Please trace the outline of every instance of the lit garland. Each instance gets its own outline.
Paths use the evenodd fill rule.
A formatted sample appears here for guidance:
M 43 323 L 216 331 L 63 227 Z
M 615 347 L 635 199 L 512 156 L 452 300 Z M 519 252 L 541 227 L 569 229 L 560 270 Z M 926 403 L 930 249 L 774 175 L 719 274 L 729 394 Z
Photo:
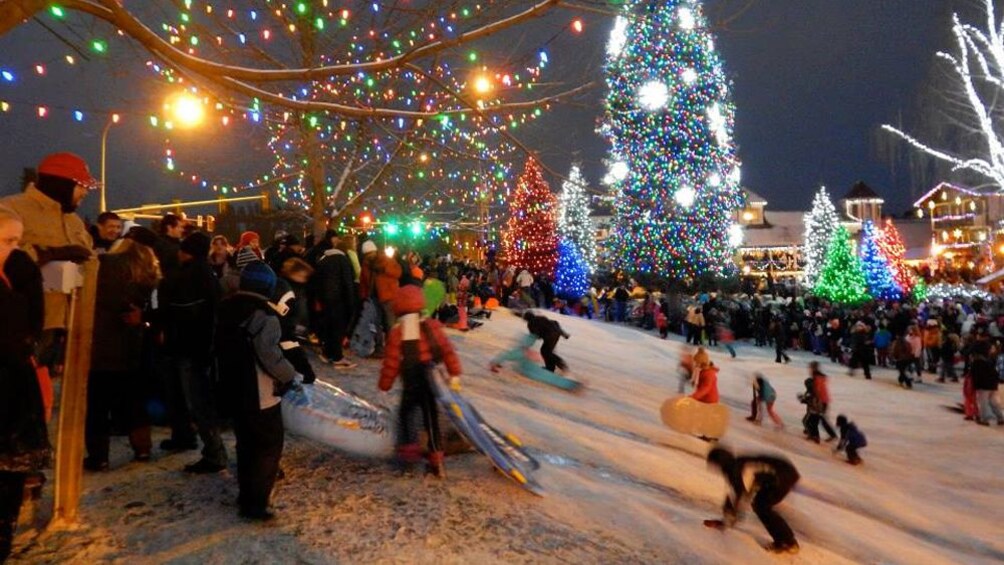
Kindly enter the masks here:
M 558 259 L 555 276 L 554 289 L 557 296 L 565 301 L 576 301 L 587 293 L 589 286 L 589 272 L 586 264 L 576 245 L 567 239 L 562 238 L 559 243 L 558 250 Z
M 534 274 L 553 276 L 557 259 L 557 242 L 555 210 L 556 206 L 555 198 L 551 193 L 548 183 L 544 180 L 540 166 L 532 158 L 527 160 L 523 173 L 517 180 L 516 187 L 510 202 L 510 217 L 506 224 L 503 240 L 504 261 L 518 270 L 525 269 Z
M 814 294 L 839 304 L 856 305 L 868 301 L 870 297 L 867 291 L 867 286 L 860 259 L 852 253 L 849 234 L 844 226 L 839 226 L 834 233 L 827 251 L 826 259 L 816 284 L 812 290 Z
M 885 300 L 900 300 L 904 294 L 904 292 L 893 277 L 889 258 L 883 253 L 877 241 L 883 237 L 882 230 L 877 228 L 872 221 L 868 220 L 863 225 L 861 237 L 861 262 L 870 295 L 876 299 Z
M 814 198 L 812 208 L 804 218 L 805 228 L 805 240 L 803 256 L 805 263 L 805 282 L 807 287 L 811 289 L 818 279 L 827 255 L 828 246 L 839 223 L 836 211 L 825 188 L 821 187 Z
M 936 300 L 941 299 L 960 299 L 971 300 L 978 299 L 986 301 L 990 301 L 994 298 L 992 294 L 973 285 L 967 284 L 959 284 L 939 283 L 931 286 L 927 289 L 927 298 Z
M 632 272 L 654 273 L 678 279 L 709 273 L 723 275 L 734 272 L 734 238 L 730 238 L 733 213 L 741 206 L 740 165 L 732 135 L 735 114 L 728 81 L 698 0 L 628 0 L 614 26 L 607 48 L 606 80 L 608 88 L 605 117 L 601 131 L 611 143 L 611 169 L 605 180 L 616 190 L 613 227 L 610 240 L 616 267 Z
M 596 261 L 596 245 L 590 215 L 589 197 L 586 193 L 586 185 L 578 163 L 572 165 L 567 179 L 562 183 L 562 191 L 559 197 L 559 209 L 558 230 L 560 237 L 575 247 L 588 273 L 594 272 Z
M 315 136 L 323 170 L 320 188 L 329 194 L 329 210 L 358 197 L 384 163 L 394 162 L 359 204 L 382 213 L 412 213 L 415 208 L 453 208 L 453 215 L 471 217 L 471 210 L 488 203 L 487 223 L 499 219 L 508 199 L 516 147 L 501 135 L 539 118 L 549 105 L 544 103 L 510 112 L 480 115 L 466 107 L 453 93 L 472 98 L 483 111 L 515 100 L 513 94 L 534 92 L 546 67 L 553 63 L 546 47 L 564 32 L 581 33 L 582 21 L 575 18 L 545 43 L 498 62 L 474 49 L 447 52 L 428 63 L 414 62 L 408 67 L 327 77 L 322 81 L 283 84 L 282 98 L 310 102 L 348 102 L 357 107 L 377 107 L 437 114 L 433 119 L 371 119 L 369 132 L 358 133 L 358 123 L 321 112 L 297 112 L 269 107 L 257 99 L 217 92 L 201 79 L 149 61 L 147 66 L 169 84 L 197 93 L 213 112 L 210 121 L 227 127 L 238 122 L 266 131 L 265 144 L 274 157 L 268 170 L 254 179 L 227 183 L 182 166 L 176 147 L 165 147 L 164 168 L 171 174 L 223 195 L 267 187 L 282 201 L 298 208 L 310 204 L 312 187 L 304 150 L 303 136 Z M 151 29 L 188 54 L 224 64 L 257 68 L 365 64 L 402 56 L 432 42 L 454 38 L 485 21 L 501 19 L 512 4 L 493 0 L 466 5 L 450 2 L 419 9 L 392 10 L 378 3 L 313 1 L 267 2 L 258 8 L 211 2 L 180 0 L 177 11 Z M 373 163 L 345 184 L 338 182 L 353 147 L 358 147 L 354 163 Z M 117 52 L 104 37 L 88 41 L 93 55 L 107 56 Z M 29 69 L 0 68 L 0 83 L 12 83 Z M 49 15 L 74 28 L 65 10 L 54 5 Z M 170 129 L 170 122 L 150 114 L 150 126 Z M 315 57 L 307 59 L 301 40 L 309 35 Z M 40 118 L 49 117 L 51 108 L 37 105 Z M 0 113 L 9 111 L 11 102 L 0 99 Z M 45 76 L 47 67 L 39 62 L 34 73 Z M 397 141 L 407 137 L 400 152 L 394 153 Z M 74 109 L 72 116 L 81 122 L 84 112 Z M 74 55 L 65 56 L 68 64 L 77 64 Z

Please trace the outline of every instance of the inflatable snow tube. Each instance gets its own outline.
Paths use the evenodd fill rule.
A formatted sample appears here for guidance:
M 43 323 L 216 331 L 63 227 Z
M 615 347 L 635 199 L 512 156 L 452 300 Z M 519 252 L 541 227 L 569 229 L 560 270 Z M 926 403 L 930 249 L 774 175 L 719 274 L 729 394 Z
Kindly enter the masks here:
M 317 380 L 313 385 L 305 385 L 302 392 L 294 391 L 290 395 L 306 395 L 306 402 L 299 398 L 291 397 L 284 399 L 282 403 L 283 420 L 287 431 L 299 436 L 316 441 L 350 454 L 365 457 L 388 458 L 394 453 L 394 415 L 389 409 L 374 404 L 354 394 Z

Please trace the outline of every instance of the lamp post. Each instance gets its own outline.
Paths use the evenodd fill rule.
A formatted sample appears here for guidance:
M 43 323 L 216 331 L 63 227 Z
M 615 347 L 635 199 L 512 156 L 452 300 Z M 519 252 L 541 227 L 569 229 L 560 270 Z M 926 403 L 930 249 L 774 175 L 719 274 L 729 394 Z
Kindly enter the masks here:
M 114 113 L 109 116 L 102 133 L 101 142 L 101 175 L 100 198 L 100 212 L 107 212 L 106 195 L 106 150 L 108 134 L 112 125 L 118 123 L 120 119 L 119 114 Z

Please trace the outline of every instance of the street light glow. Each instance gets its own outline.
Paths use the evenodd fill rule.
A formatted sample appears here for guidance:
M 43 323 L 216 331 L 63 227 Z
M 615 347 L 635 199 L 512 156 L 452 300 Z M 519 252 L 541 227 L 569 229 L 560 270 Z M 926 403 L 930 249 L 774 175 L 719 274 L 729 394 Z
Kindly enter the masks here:
M 492 88 L 492 84 L 488 77 L 482 75 L 475 79 L 474 88 L 477 93 L 482 94 L 489 92 Z
M 182 93 L 173 98 L 169 105 L 170 111 L 178 123 L 185 127 L 194 127 L 201 123 L 204 117 L 205 112 L 201 100 L 187 93 Z

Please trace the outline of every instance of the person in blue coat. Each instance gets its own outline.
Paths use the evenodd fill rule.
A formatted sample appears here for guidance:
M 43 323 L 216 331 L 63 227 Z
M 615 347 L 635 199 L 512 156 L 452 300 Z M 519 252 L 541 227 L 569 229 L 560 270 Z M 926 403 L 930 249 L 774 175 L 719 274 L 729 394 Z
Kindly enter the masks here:
M 864 434 L 860 432 L 854 423 L 849 421 L 845 415 L 839 415 L 836 420 L 836 424 L 839 430 L 840 440 L 834 451 L 835 454 L 841 451 L 846 451 L 849 463 L 853 465 L 859 465 L 863 462 L 858 453 L 858 450 L 867 446 L 867 440 Z

